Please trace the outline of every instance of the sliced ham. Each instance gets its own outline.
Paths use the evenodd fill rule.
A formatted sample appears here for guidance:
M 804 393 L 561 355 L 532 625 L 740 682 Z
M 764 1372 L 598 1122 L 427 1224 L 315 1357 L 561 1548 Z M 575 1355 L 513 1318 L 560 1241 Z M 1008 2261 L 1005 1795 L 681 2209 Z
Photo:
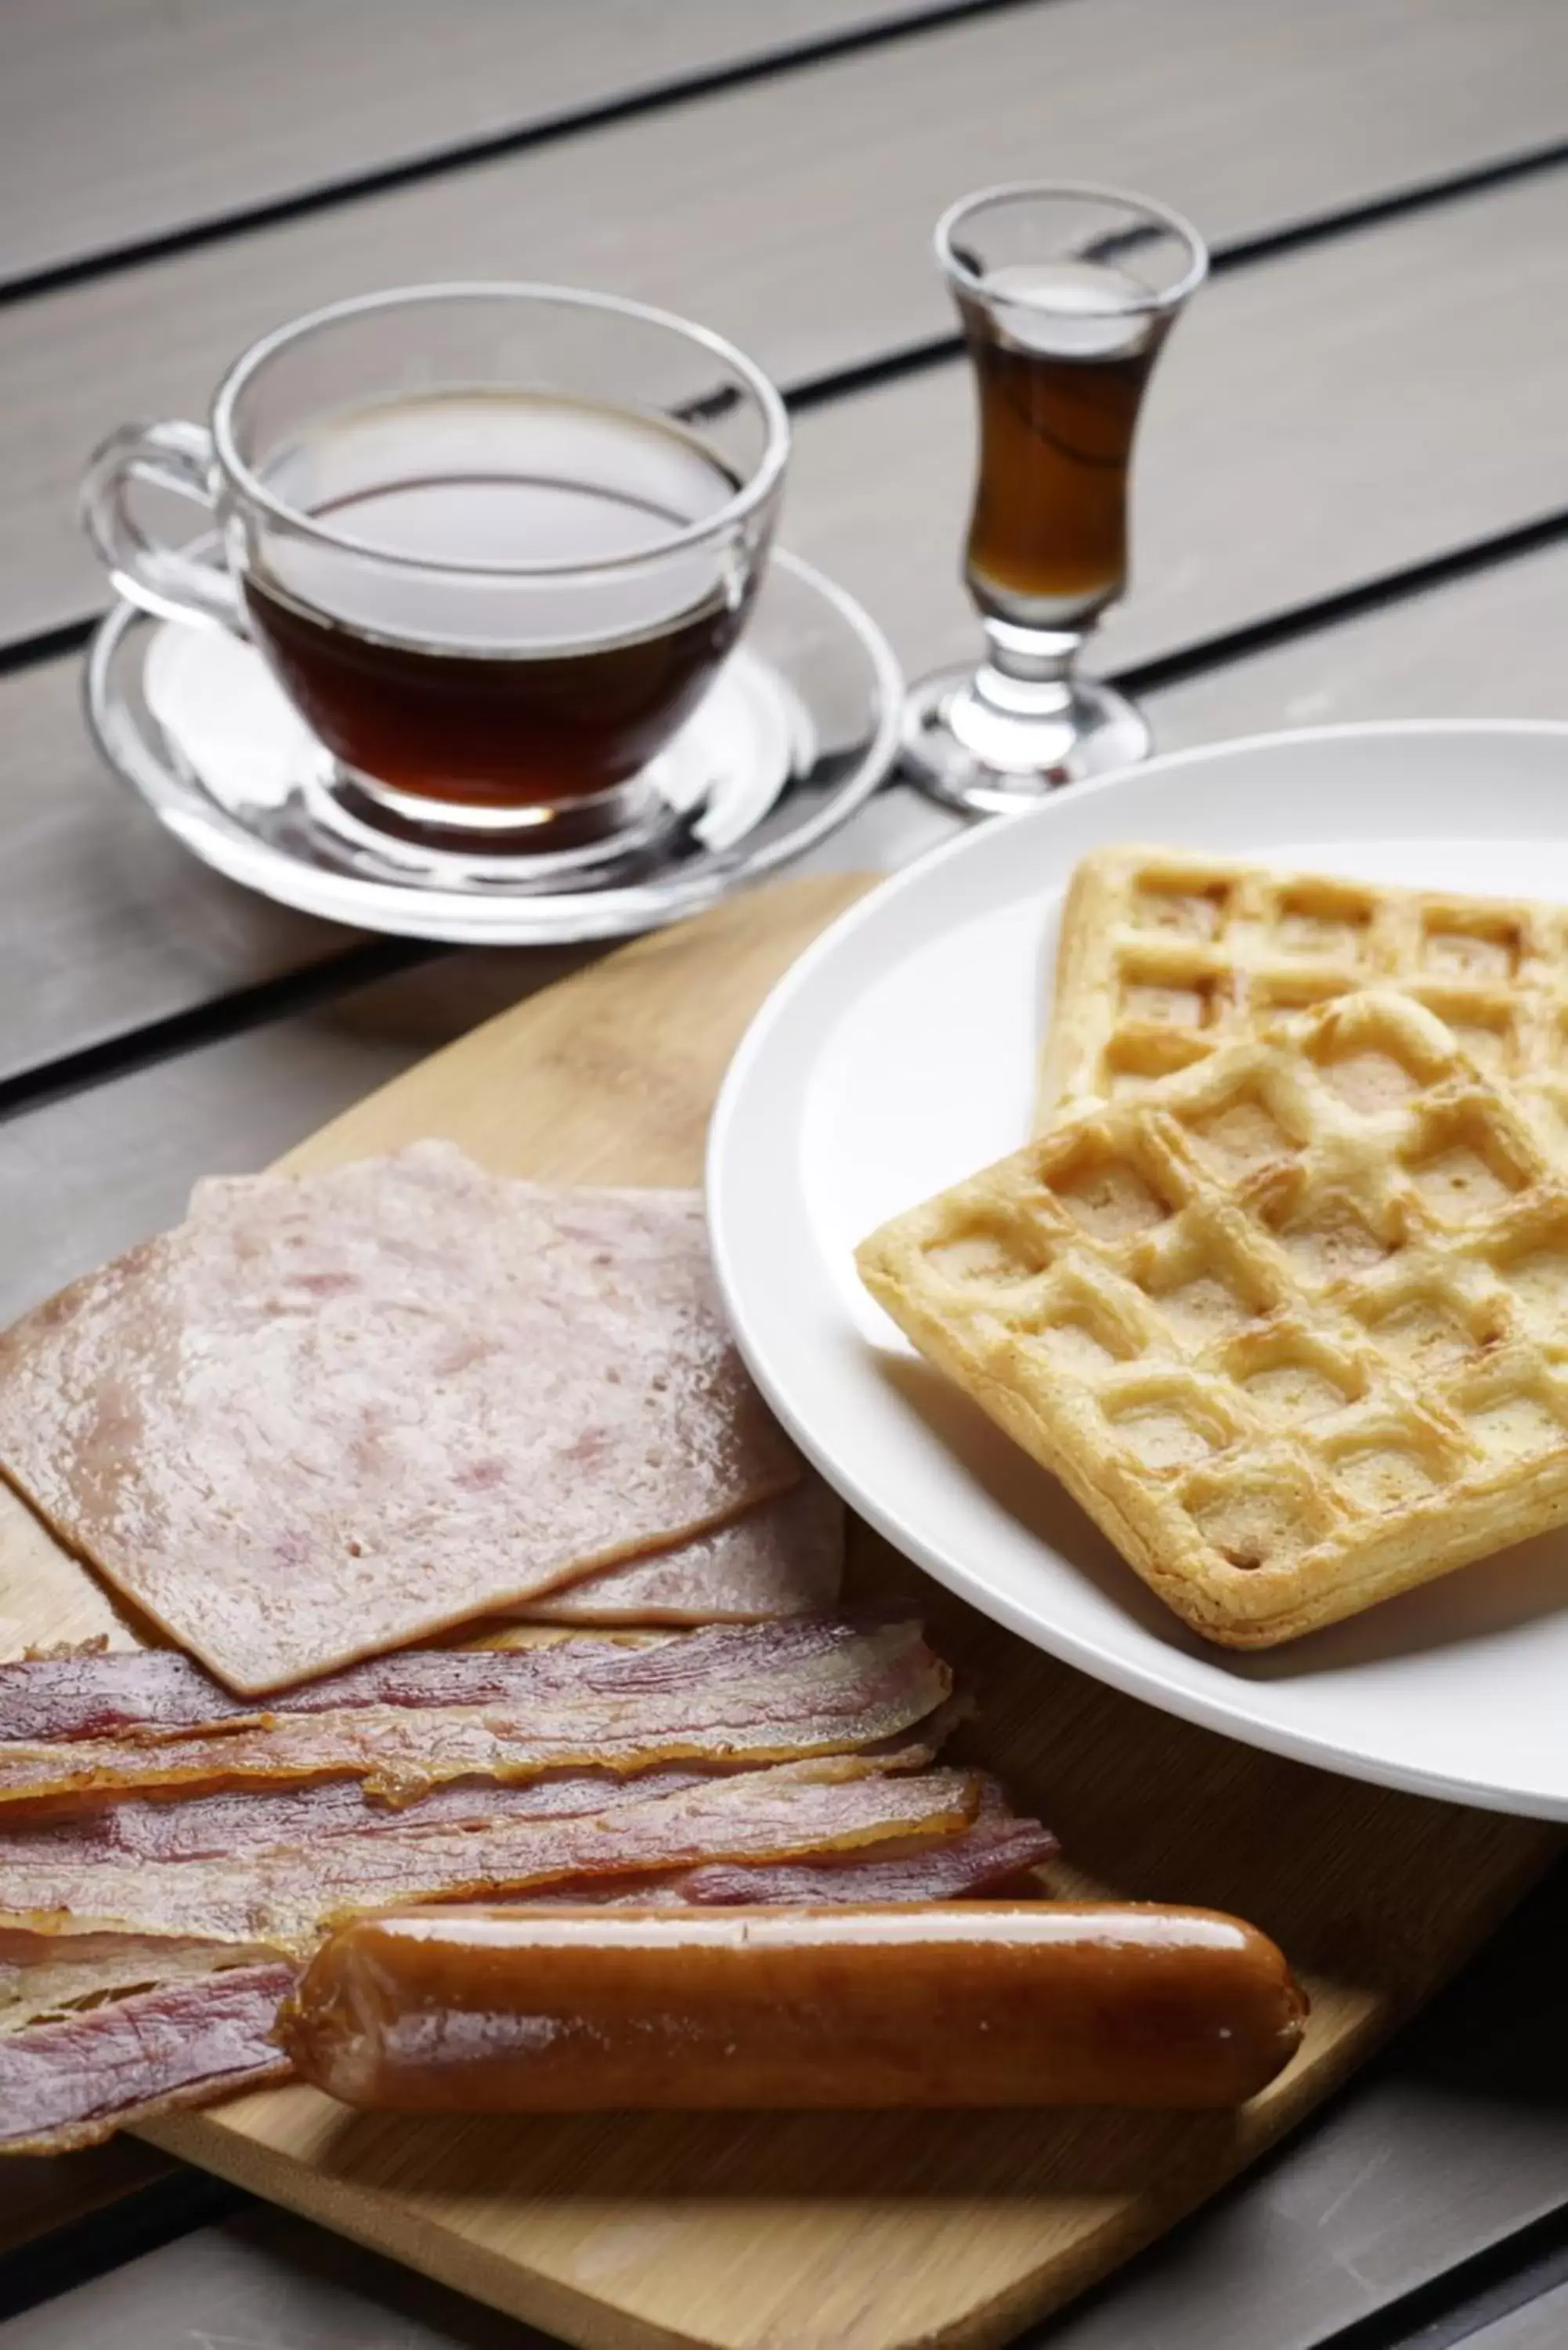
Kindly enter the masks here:
M 597 1813 L 500 1821 L 483 1828 L 404 1826 L 380 1835 L 329 1838 L 314 1846 L 213 1859 L 125 1864 L 123 1857 L 75 1857 L 63 1853 L 8 1863 L 0 1884 L 0 1929 L 66 1936 L 113 1932 L 209 1939 L 299 1955 L 332 1921 L 364 1910 L 425 1899 L 482 1899 L 519 1892 L 567 1877 L 682 1869 L 713 1861 L 777 1861 L 805 1854 L 857 1851 L 885 1841 L 940 1840 L 961 1833 L 978 1810 L 981 1783 L 971 1773 L 940 1769 L 909 1776 L 888 1774 L 852 1757 L 735 1773 Z
M 489 1176 L 451 1145 L 425 1141 L 392 1156 L 302 1178 L 266 1176 L 199 1185 L 186 1222 L 36 1308 L 0 1341 L 0 1467 L 49 1524 L 164 1629 L 241 1695 L 266 1692 L 524 1601 L 599 1568 L 693 1536 L 796 1482 L 801 1463 L 750 1382 L 722 1318 L 697 1193 L 553 1189 Z
M 839 1497 L 816 1475 L 807 1471 L 792 1491 L 759 1503 L 728 1524 L 678 1546 L 610 1568 L 524 1603 L 514 1612 L 532 1622 L 589 1626 L 760 1622 L 817 1613 L 832 1607 L 838 1599 L 844 1568 L 846 1513 Z
M 47 1744 L 15 1741 L 0 1746 L 0 1804 L 174 1785 L 189 1789 L 340 1776 L 360 1778 L 369 1791 L 401 1804 L 454 1777 L 524 1780 L 553 1770 L 595 1766 L 623 1773 L 670 1762 L 763 1762 L 854 1750 L 895 1736 L 928 1716 L 949 1694 L 951 1677 L 909 1616 L 725 1628 L 637 1648 L 584 1641 L 535 1651 L 449 1651 L 390 1660 L 349 1680 L 342 1704 L 281 1700 L 272 1716 L 169 1736 L 141 1736 L 133 1721 L 112 1739 L 68 1738 Z M 414 1668 L 431 1690 L 462 1690 L 461 1700 L 417 1704 L 395 1667 Z M 400 1690 L 400 1702 L 366 1696 L 379 1683 Z

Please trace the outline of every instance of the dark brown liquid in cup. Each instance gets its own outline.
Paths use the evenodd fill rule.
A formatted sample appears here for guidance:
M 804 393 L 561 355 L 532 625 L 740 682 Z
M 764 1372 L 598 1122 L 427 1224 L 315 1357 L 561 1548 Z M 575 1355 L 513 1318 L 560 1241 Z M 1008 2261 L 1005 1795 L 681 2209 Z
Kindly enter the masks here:
M 1051 626 L 1086 619 L 1116 595 L 1127 575 L 1127 473 L 1139 409 L 1161 338 L 1156 331 L 1134 351 L 1100 358 L 1026 348 L 1012 340 L 982 305 L 970 298 L 961 305 L 978 387 L 980 437 L 979 472 L 967 550 L 968 583 L 984 610 L 1024 625 Z
M 377 629 L 315 608 L 307 601 L 252 576 L 245 589 L 251 625 L 296 704 L 325 745 L 347 766 L 409 795 L 497 810 L 589 797 L 622 784 L 655 755 L 698 702 L 745 617 L 710 580 L 717 567 L 696 565 L 707 591 L 699 602 L 670 614 L 669 577 L 624 571 L 603 592 L 576 581 L 556 628 L 548 598 L 534 613 L 549 622 L 544 642 L 472 646 L 441 640 L 449 611 L 441 581 L 410 567 L 382 567 L 376 578 Z M 691 497 L 674 511 L 648 421 L 630 418 L 611 481 L 594 474 L 591 459 L 605 447 L 602 411 L 583 442 L 585 471 L 539 479 L 528 468 L 529 401 L 518 400 L 516 471 L 444 476 L 420 470 L 418 410 L 410 411 L 407 467 L 315 514 L 337 530 L 433 561 L 487 562 L 500 546 L 506 558 L 595 561 L 618 544 L 618 513 L 625 517 L 624 546 L 635 550 L 718 511 L 736 492 L 736 479 L 681 437 Z M 639 496 L 636 472 L 644 447 L 657 477 Z M 476 545 L 476 498 L 493 519 Z

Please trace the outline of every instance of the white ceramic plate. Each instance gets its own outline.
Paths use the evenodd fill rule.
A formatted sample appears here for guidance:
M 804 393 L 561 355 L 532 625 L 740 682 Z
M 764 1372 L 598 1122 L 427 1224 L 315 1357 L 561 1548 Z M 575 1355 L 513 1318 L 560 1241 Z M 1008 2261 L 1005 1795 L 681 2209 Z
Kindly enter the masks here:
M 717 1270 L 742 1349 L 760 1384 L 804 1448 L 857 1509 L 929 1572 L 1023 1637 L 1133 1695 L 1255 1744 L 1376 1782 L 1509 1811 L 1568 1819 L 1568 1533 L 1542 1538 L 1300 1642 L 1247 1657 L 1207 1646 L 1166 1611 L 1054 1483 L 916 1357 L 857 1283 L 850 1251 L 876 1223 L 1023 1140 L 1064 883 L 1079 856 L 1107 841 L 1154 841 L 1381 880 L 1568 899 L 1568 727 L 1497 723 L 1345 728 L 1244 741 L 1156 761 L 973 832 L 895 879 L 832 928 L 774 991 L 737 1054 L 715 1114 L 709 1162 L 710 1211 Z

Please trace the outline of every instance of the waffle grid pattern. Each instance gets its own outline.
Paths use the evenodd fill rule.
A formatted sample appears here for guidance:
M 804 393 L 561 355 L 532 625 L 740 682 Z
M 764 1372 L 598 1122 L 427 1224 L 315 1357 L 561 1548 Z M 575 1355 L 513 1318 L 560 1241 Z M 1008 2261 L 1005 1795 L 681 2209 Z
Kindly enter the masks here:
M 1064 908 L 1050 1038 L 1044 1057 L 1035 1131 L 1089 1103 L 1128 1098 L 1267 1023 L 1366 987 L 1395 985 L 1435 1014 L 1484 1072 L 1513 1087 L 1552 1148 L 1568 1143 L 1568 908 L 1396 889 L 1297 874 L 1148 847 L 1125 847 L 1094 852 L 1078 866 Z
M 1397 992 L 1361 993 L 1227 1045 L 1158 1089 L 1084 1115 L 873 1234 L 858 1254 L 863 1278 L 910 1338 L 1066 1485 L 1159 1595 L 1207 1637 L 1242 1647 L 1284 1640 L 1559 1523 L 1568 1514 L 1568 1187 L 1520 1109 L 1455 1045 L 1440 1022 Z

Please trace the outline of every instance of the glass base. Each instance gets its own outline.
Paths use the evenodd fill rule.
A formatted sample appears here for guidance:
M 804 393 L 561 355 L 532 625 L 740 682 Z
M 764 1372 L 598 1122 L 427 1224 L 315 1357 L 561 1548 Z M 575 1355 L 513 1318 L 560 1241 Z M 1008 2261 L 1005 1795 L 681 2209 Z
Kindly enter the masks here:
M 602 868 L 623 866 L 660 848 L 692 813 L 674 806 L 657 787 L 666 762 L 658 760 L 621 786 L 586 798 L 511 809 L 477 808 L 403 795 L 325 754 L 311 780 L 312 812 L 323 829 L 358 848 L 372 847 L 388 863 L 421 877 L 435 876 L 446 886 L 495 882 L 555 888 L 576 886 Z
M 1075 675 L 1059 684 L 1009 695 L 1015 706 L 1004 709 L 982 691 L 983 671 L 962 669 L 941 671 L 913 685 L 905 702 L 901 732 L 902 770 L 929 795 L 949 806 L 974 815 L 1013 814 L 1033 806 L 1056 788 L 1140 762 L 1152 749 L 1151 729 L 1136 706 L 1111 686 Z

